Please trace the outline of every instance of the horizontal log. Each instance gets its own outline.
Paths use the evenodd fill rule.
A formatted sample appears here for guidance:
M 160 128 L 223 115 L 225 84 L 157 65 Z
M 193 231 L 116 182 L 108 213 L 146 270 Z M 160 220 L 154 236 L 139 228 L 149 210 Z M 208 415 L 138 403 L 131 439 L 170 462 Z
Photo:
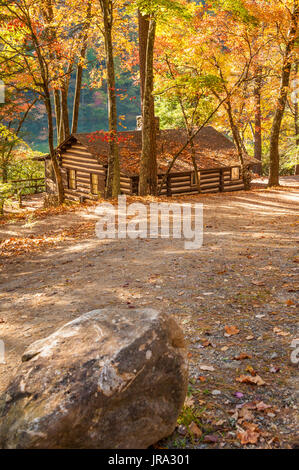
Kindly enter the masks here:
M 220 180 L 220 178 L 218 177 L 214 178 L 201 178 L 200 182 L 204 184 L 204 183 L 219 182 Z
M 87 147 L 77 142 L 78 143 L 75 143 L 71 144 L 71 148 L 72 148 L 78 151 L 84 151 L 88 153 L 90 153 Z
M 194 189 L 195 188 L 187 187 L 183 187 L 179 189 L 171 190 L 172 195 L 173 194 L 186 193 L 195 192 Z
M 190 176 L 192 172 L 190 171 L 186 171 L 184 172 L 171 172 L 169 175 L 170 178 L 175 177 L 177 177 Z M 158 179 L 162 179 L 165 175 L 165 173 L 162 173 L 158 174 Z
M 99 174 L 105 174 L 105 170 L 104 172 L 99 165 L 95 165 L 92 167 L 88 167 L 85 165 L 77 165 L 79 164 L 74 165 L 66 162 L 63 162 L 62 165 L 63 168 L 76 170 L 79 171 L 83 169 L 87 171 L 88 173 Z
M 220 175 L 218 171 L 217 173 L 201 174 L 201 178 L 199 178 L 203 180 L 204 179 L 216 178 L 220 178 Z
M 191 187 L 191 183 L 190 180 L 188 181 L 183 181 L 179 183 L 171 183 L 170 186 L 172 188 L 177 188 L 187 186 Z
M 62 156 L 62 161 L 66 160 L 71 161 L 77 162 L 82 164 L 83 163 L 96 164 L 94 163 L 101 165 L 96 158 L 84 157 L 85 156 L 80 157 L 71 153 L 64 153 Z
M 120 183 L 130 184 L 131 186 L 131 180 L 130 179 L 120 178 Z
M 211 188 L 209 189 L 200 190 L 202 191 L 200 192 L 204 194 L 207 193 L 219 193 L 219 189 Z
M 82 188 L 87 188 L 90 192 L 91 190 L 91 184 L 87 182 L 77 181 L 77 188 L 84 187 Z
M 225 186 L 229 186 L 234 185 L 244 184 L 243 180 L 241 179 L 237 180 L 230 180 L 229 182 L 225 182 Z
M 76 197 L 81 197 L 79 196 L 85 197 L 92 200 L 97 200 L 98 196 L 97 195 L 93 195 L 89 192 L 82 189 L 73 190 L 69 189 L 65 189 L 65 194 L 70 195 Z
M 219 186 L 219 183 L 210 183 L 208 184 L 202 184 L 200 185 L 200 189 L 213 188 L 213 187 L 215 188 L 219 188 L 220 184 Z
M 95 159 L 96 157 L 85 149 L 79 150 L 73 147 L 71 147 L 63 151 L 62 155 L 73 155 L 78 157 L 79 158 L 86 158 Z
M 190 175 L 186 176 L 180 177 L 170 177 L 170 178 L 171 183 L 175 182 L 174 183 L 183 181 L 187 181 L 189 180 L 190 182 Z
M 121 182 L 120 184 L 120 188 L 123 188 L 131 190 L 132 188 L 131 189 L 131 185 L 132 184 L 128 183 Z
M 244 185 L 240 185 L 236 186 L 233 186 L 224 188 L 223 192 L 237 191 L 242 190 L 244 189 Z
M 96 165 L 103 169 L 104 171 L 104 167 L 95 159 L 79 159 L 73 156 L 67 156 L 65 153 L 62 159 L 62 163 L 67 162 L 73 164 L 82 166 L 88 168 L 91 166 Z

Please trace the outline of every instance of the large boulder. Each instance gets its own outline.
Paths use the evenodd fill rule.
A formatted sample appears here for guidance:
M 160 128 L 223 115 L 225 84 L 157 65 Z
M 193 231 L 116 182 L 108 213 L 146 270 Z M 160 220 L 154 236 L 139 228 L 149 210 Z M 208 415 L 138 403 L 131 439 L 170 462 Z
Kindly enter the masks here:
M 119 309 L 108 308 L 90 312 L 65 325 L 50 336 L 34 343 L 25 352 L 17 374 L 0 400 L 0 448 L 94 448 L 119 449 L 146 448 L 172 433 L 185 398 L 188 378 L 188 372 L 183 333 L 171 317 L 151 309 Z

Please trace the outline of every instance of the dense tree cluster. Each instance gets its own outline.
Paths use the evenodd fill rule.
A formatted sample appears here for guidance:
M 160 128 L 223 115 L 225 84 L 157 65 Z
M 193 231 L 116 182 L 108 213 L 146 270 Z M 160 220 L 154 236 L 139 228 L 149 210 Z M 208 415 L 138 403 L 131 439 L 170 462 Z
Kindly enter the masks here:
M 0 160 L 3 182 L 7 181 L 8 166 L 21 140 L 20 134 L 28 117 L 38 113 L 47 117 L 46 131 L 49 151 L 56 179 L 60 203 L 64 200 L 63 184 L 55 150 L 56 143 L 61 143 L 72 133 L 82 130 L 80 120 L 84 121 L 84 93 L 92 91 L 95 102 L 101 110 L 96 128 L 107 130 L 109 146 L 108 174 L 106 192 L 107 198 L 119 194 L 119 171 L 118 130 L 124 126 L 126 112 L 133 113 L 140 94 L 133 89 L 139 81 L 143 123 L 139 190 L 141 195 L 157 194 L 157 169 L 155 139 L 155 115 L 159 115 L 165 127 L 184 126 L 186 130 L 186 144 L 194 154 L 193 139 L 200 128 L 208 123 L 214 123 L 233 138 L 242 165 L 245 152 L 253 155 L 262 163 L 255 170 L 269 169 L 269 186 L 278 185 L 280 172 L 295 167 L 298 148 L 298 87 L 296 80 L 298 69 L 298 0 L 215 0 L 208 2 L 180 0 L 99 0 L 95 1 L 73 0 L 9 0 L 0 2 L 0 78 L 6 85 L 6 101 L 0 105 Z M 172 158 L 179 158 L 179 153 Z

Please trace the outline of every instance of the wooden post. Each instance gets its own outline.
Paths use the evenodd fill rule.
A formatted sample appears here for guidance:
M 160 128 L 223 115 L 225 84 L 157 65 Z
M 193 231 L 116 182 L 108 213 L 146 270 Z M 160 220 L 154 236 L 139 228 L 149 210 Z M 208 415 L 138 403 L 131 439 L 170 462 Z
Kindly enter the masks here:
M 224 190 L 224 170 L 222 167 L 220 170 L 220 192 L 223 192 Z
M 172 176 L 168 175 L 167 176 L 166 184 L 167 196 L 171 196 L 172 195 L 171 190 L 171 177 Z

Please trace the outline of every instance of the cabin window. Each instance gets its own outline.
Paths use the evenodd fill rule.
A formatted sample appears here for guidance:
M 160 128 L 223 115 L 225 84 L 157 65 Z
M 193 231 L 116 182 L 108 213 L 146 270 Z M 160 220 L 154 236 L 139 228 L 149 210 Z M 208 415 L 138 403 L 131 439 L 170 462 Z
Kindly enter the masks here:
M 240 178 L 240 168 L 238 167 L 234 167 L 236 168 L 231 168 L 231 180 L 239 180 Z
M 76 170 L 68 170 L 68 188 L 72 190 L 75 190 L 77 186 L 76 181 Z
M 194 171 L 191 176 L 191 184 L 192 186 L 196 186 L 197 185 L 196 178 L 196 174 Z M 200 172 L 198 172 L 198 180 L 200 184 Z
M 94 195 L 98 195 L 99 193 L 99 179 L 97 174 L 91 174 L 91 193 Z

